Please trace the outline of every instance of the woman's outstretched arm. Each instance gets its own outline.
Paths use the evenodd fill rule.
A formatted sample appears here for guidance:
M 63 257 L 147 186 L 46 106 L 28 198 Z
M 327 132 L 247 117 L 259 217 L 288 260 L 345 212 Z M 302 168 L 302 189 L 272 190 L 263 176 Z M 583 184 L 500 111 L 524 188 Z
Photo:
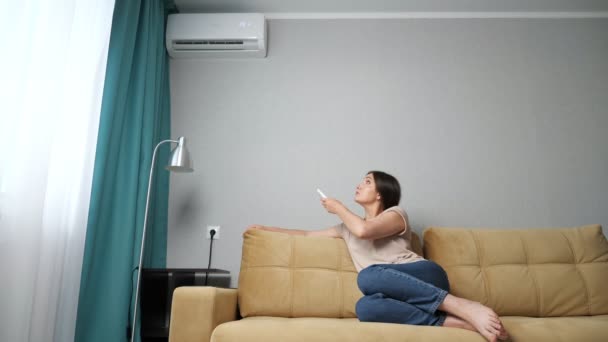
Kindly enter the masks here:
M 396 234 L 407 228 L 404 220 L 401 215 L 395 212 L 384 212 L 377 216 L 369 220 L 365 220 L 352 212 L 338 200 L 331 198 L 321 199 L 322 204 L 326 209 L 330 213 L 338 215 L 350 232 L 357 237 L 361 239 L 368 239 L 373 240 L 378 239 Z

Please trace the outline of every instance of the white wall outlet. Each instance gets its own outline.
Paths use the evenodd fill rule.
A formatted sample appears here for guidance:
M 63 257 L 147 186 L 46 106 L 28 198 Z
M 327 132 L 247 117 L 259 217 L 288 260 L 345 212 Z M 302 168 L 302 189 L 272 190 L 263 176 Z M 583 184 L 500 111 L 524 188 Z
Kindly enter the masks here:
M 215 230 L 214 240 L 218 240 L 220 237 L 220 226 L 207 226 L 207 230 L 206 237 L 207 239 L 211 239 L 211 235 L 210 234 L 211 230 Z

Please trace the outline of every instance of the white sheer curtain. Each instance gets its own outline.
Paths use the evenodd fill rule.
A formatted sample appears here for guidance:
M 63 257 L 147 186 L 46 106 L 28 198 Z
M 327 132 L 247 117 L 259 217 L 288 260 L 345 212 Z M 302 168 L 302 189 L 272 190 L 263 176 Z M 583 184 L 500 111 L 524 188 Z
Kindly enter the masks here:
M 113 0 L 20 1 L 2 5 L 1 15 L 0 50 L 0 255 L 0 341 L 73 341 L 74 335 L 82 260 L 105 70 L 114 4 Z

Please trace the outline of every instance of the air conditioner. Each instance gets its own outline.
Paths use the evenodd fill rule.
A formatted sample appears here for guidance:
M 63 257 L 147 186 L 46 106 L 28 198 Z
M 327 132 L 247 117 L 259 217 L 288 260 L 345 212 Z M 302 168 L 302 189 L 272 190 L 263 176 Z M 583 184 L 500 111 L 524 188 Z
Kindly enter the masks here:
M 170 56 L 174 58 L 234 58 L 253 57 L 264 58 L 266 54 L 266 27 L 264 15 L 260 14 L 223 13 L 218 14 L 183 13 L 185 14 L 172 14 L 168 16 L 166 32 L 166 47 Z

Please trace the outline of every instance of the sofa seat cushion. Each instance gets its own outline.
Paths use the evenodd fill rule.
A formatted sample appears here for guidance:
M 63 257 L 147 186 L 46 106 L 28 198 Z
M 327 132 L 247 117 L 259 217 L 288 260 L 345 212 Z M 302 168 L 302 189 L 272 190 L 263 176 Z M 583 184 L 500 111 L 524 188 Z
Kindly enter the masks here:
M 470 331 L 459 329 L 428 326 L 418 326 L 383 323 L 376 323 L 360 322 L 355 318 L 287 318 L 258 316 L 245 318 L 237 321 L 229 322 L 219 325 L 214 331 L 211 338 L 212 342 L 244 341 L 251 342 L 285 341 L 300 342 L 373 341 L 446 341 L 448 336 L 450 341 L 457 341 L 486 342 L 480 335 Z
M 607 341 L 608 335 L 608 315 L 598 315 L 596 316 L 551 317 L 547 318 L 520 317 L 516 316 L 501 317 L 506 329 L 511 335 L 513 342 L 526 341 L 583 341 L 596 342 Z
M 353 318 L 338 319 L 334 318 L 286 318 L 257 316 L 221 324 L 214 331 L 211 338 L 211 342 L 245 341 L 249 342 L 264 341 L 300 341 L 304 342 L 315 341 L 397 341 L 456 341 L 481 342 L 485 341 L 480 334 L 462 329 L 425 326 L 404 325 L 383 323 L 363 323 Z M 506 328 L 511 334 L 511 342 L 544 341 L 605 341 L 608 334 L 608 315 L 592 316 L 543 318 L 520 317 L 501 317 Z

